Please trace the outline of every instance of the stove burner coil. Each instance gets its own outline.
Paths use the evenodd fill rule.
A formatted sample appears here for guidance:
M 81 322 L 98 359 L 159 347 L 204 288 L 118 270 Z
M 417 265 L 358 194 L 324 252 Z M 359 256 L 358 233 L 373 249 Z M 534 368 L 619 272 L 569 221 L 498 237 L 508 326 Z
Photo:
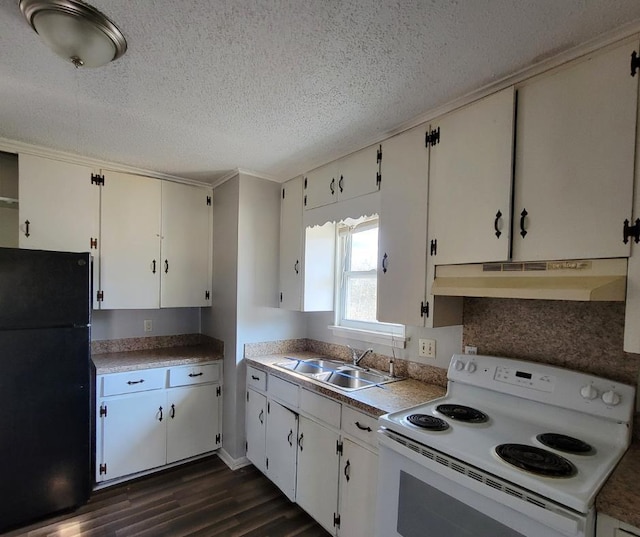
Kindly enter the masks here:
M 578 471 L 573 464 L 565 458 L 543 449 L 532 446 L 520 444 L 501 444 L 495 448 L 496 454 L 504 461 L 518 468 L 534 474 L 546 477 L 565 478 L 574 476 Z
M 544 433 L 536 436 L 536 439 L 546 446 L 563 452 L 583 455 L 593 453 L 593 447 L 584 441 L 565 435 L 556 433 Z
M 446 430 L 450 427 L 447 422 L 439 418 L 430 415 L 422 414 L 413 414 L 406 417 L 407 421 L 412 424 L 421 428 L 433 431 L 442 431 Z
M 484 423 L 488 421 L 488 416 L 483 412 L 479 410 L 466 406 L 454 404 L 441 404 L 436 407 L 437 411 L 454 420 L 469 423 Z

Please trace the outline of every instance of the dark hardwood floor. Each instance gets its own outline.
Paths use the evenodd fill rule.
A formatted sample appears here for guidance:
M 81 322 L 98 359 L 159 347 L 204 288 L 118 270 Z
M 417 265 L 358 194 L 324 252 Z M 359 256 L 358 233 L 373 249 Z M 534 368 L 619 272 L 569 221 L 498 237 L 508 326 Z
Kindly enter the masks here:
M 295 504 L 291 502 L 252 465 L 233 472 L 215 456 L 94 493 L 89 503 L 74 512 L 57 516 L 38 523 L 2 534 L 5 537 L 178 537 L 184 536 L 201 537 L 225 536 L 244 537 L 325 537 L 330 535 Z

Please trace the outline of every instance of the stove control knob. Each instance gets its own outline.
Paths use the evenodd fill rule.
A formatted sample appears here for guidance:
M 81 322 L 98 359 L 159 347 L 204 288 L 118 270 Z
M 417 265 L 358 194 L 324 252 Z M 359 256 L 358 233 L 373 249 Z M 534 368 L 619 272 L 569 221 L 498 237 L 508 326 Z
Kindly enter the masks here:
M 602 399 L 605 404 L 609 406 L 615 406 L 619 404 L 620 402 L 620 398 L 619 394 L 614 391 L 611 390 L 606 392 L 602 394 Z
M 468 362 L 465 368 L 469 373 L 473 373 L 476 371 L 477 367 L 475 363 L 473 362 Z
M 454 363 L 454 366 L 456 370 L 461 371 L 465 368 L 465 364 L 464 362 L 460 360 L 456 360 Z
M 592 400 L 598 397 L 599 393 L 598 393 L 597 389 L 595 389 L 593 385 L 589 384 L 582 387 L 580 392 L 582 397 L 585 399 Z

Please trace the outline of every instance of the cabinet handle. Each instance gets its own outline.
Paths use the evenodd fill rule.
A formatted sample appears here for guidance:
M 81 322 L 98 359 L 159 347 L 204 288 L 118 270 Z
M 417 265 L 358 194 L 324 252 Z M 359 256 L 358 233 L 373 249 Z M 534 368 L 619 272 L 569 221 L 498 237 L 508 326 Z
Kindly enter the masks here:
M 259 381 L 260 379 L 260 377 L 253 375 L 251 376 L 252 380 Z
M 388 254 L 387 256 L 386 252 L 383 256 L 382 261 L 382 265 L 383 273 L 386 273 L 387 271 Z
M 296 274 L 299 274 L 299 260 L 296 260 L 295 264 L 294 265 L 294 269 Z
M 187 376 L 192 377 L 198 377 L 203 375 L 203 373 L 201 372 L 197 373 L 191 373 Z
M 31 221 L 27 220 L 25 222 L 25 236 L 28 237 L 30 236 L 29 225 L 30 227 L 30 222 Z
M 165 259 L 165 274 L 168 273 L 169 267 L 168 261 L 169 260 Z
M 139 384 L 144 382 L 144 379 L 141 379 L 137 381 L 128 381 L 127 383 L 128 385 L 132 385 Z
M 156 262 L 155 258 L 152 262 L 152 273 L 155 274 L 156 272 Z
M 344 473 L 347 483 L 350 479 L 350 462 L 348 459 L 347 461 L 344 468 Z
M 330 184 L 330 190 L 332 195 L 335 195 L 335 178 L 332 178 L 332 180 Z
M 298 439 L 298 445 L 300 449 L 300 451 L 303 451 L 303 433 L 301 433 Z
M 362 425 L 357 421 L 356 420 L 355 424 L 358 428 L 359 429 L 364 431 L 371 432 L 372 430 L 370 427 Z
M 526 236 L 527 232 L 525 229 L 525 219 L 528 215 L 528 213 L 525 208 L 521 213 L 520 224 L 520 233 L 523 238 Z
M 163 409 L 161 405 L 159 408 L 159 418 L 158 418 L 160 422 L 163 420 Z
M 259 414 L 259 419 L 261 424 L 264 424 L 264 418 L 263 420 L 264 413 L 264 409 L 261 409 L 261 410 Z
M 494 228 L 496 237 L 498 238 L 501 236 L 502 232 L 499 230 L 498 225 L 499 221 L 502 216 L 502 214 L 500 210 L 496 213 L 496 214 L 494 222 Z
M 173 420 L 175 417 L 175 405 L 173 404 L 172 403 L 171 408 L 170 416 Z
M 293 430 L 291 429 L 289 433 L 287 438 L 288 442 L 290 445 L 291 448 L 292 446 L 292 438 Z
M 344 179 L 343 175 L 341 175 L 338 183 L 339 189 L 342 194 L 343 190 L 343 185 Z

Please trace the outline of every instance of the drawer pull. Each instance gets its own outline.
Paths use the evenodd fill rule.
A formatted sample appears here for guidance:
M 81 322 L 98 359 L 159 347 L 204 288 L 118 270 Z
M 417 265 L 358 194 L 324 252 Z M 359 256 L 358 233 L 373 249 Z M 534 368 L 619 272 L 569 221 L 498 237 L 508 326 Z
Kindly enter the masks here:
M 159 408 L 159 416 L 158 420 L 161 422 L 163 419 L 163 409 L 161 405 Z
M 372 430 L 370 427 L 361 425 L 358 420 L 357 422 L 356 420 L 355 424 L 358 428 L 359 429 L 364 431 L 371 432 Z
M 203 372 L 198 372 L 200 373 L 191 373 L 187 376 L 192 377 L 198 377 L 203 375 Z
M 293 446 L 292 441 L 292 437 L 293 431 L 291 428 L 287 438 L 288 442 L 290 445 L 291 448 Z
M 350 479 L 350 462 L 348 459 L 344 468 L 344 473 L 347 483 Z
M 264 424 L 264 418 L 263 420 L 264 413 L 264 409 L 261 409 L 260 413 L 259 414 L 259 420 L 261 424 Z
M 144 382 L 144 379 L 141 379 L 137 381 L 128 381 L 127 383 L 128 385 L 132 385 L 139 384 Z
M 171 408 L 170 416 L 173 420 L 175 417 L 175 405 L 173 404 L 172 403 Z
M 259 381 L 260 379 L 260 377 L 253 375 L 251 376 L 252 380 Z
M 301 433 L 298 439 L 298 442 L 297 442 L 301 452 L 302 450 L 303 452 L 303 433 Z

